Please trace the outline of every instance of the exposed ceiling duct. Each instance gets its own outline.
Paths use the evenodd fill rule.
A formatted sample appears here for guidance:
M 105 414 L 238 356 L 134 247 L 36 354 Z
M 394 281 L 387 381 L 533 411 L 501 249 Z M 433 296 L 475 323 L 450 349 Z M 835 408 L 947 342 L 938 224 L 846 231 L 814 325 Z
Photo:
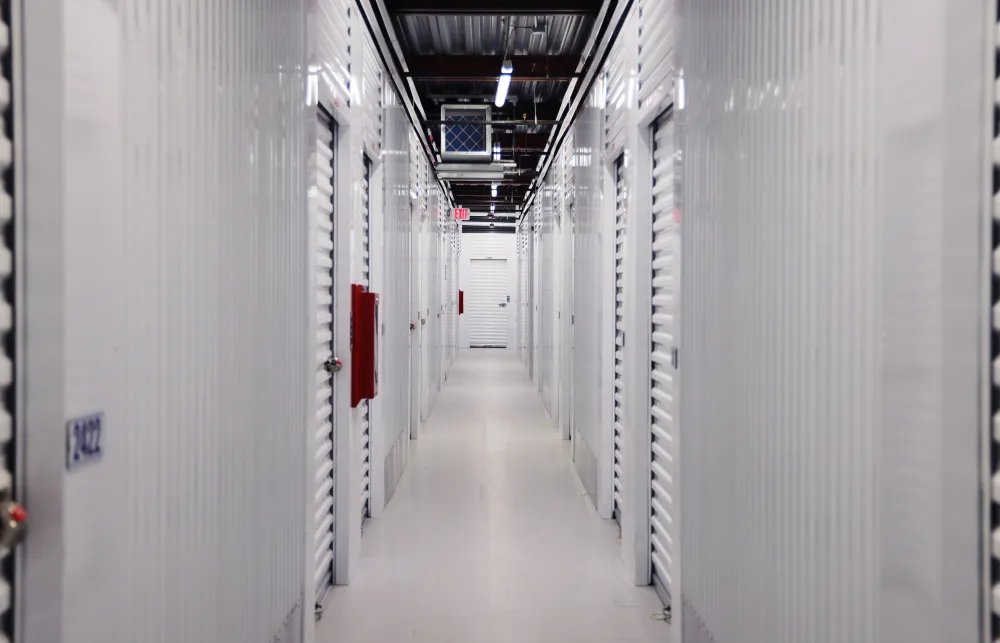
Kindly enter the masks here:
M 610 33 L 618 28 L 613 23 L 629 0 L 391 0 L 372 0 L 379 5 L 385 37 L 399 57 L 401 71 L 422 119 L 422 128 L 438 153 L 437 178 L 446 183 L 456 205 L 501 213 L 522 213 L 532 197 L 581 96 L 589 90 Z M 486 106 L 478 123 L 468 123 L 469 107 Z

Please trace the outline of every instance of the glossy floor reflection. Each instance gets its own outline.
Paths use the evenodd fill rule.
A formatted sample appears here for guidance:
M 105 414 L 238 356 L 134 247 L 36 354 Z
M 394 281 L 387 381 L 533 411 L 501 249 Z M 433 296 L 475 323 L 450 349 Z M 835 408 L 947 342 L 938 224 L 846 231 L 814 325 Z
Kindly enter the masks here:
M 463 351 L 418 442 L 400 485 L 383 518 L 369 522 L 363 541 L 363 556 L 355 583 L 337 588 L 328 596 L 325 614 L 317 626 L 318 643 L 595 643 L 672 641 L 669 625 L 649 618 L 661 606 L 653 590 L 629 585 L 619 555 L 617 526 L 598 517 L 573 470 L 568 443 L 561 440 L 518 358 L 511 351 Z

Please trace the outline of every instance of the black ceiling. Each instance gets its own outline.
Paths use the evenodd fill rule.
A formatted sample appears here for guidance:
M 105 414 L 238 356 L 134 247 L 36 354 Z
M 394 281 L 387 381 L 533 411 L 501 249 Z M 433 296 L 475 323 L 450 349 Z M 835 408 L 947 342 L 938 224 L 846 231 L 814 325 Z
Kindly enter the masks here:
M 505 56 L 513 62 L 514 72 L 507 102 L 503 108 L 492 107 L 493 142 L 501 144 L 503 160 L 514 160 L 521 172 L 500 183 L 497 196 L 492 198 L 490 182 L 476 184 L 452 182 L 451 187 L 456 204 L 484 213 L 494 203 L 497 214 L 518 212 L 525 198 L 531 181 L 555 126 L 566 91 L 574 79 L 580 78 L 581 60 L 602 5 L 602 0 L 385 0 L 397 41 L 405 59 L 406 75 L 413 84 L 424 113 L 424 130 L 434 140 L 440 130 L 440 105 L 447 103 L 493 104 L 501 64 Z

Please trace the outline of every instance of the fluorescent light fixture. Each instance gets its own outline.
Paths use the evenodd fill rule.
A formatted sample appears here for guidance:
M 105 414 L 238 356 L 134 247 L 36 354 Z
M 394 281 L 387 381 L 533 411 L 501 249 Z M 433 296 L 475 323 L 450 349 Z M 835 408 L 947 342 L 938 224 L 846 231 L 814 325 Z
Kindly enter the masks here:
M 496 199 L 498 192 L 498 185 L 495 183 L 491 185 L 491 196 Z
M 497 88 L 495 104 L 498 107 L 503 107 L 505 103 L 511 80 L 513 69 L 511 61 L 508 60 L 503 62 Z

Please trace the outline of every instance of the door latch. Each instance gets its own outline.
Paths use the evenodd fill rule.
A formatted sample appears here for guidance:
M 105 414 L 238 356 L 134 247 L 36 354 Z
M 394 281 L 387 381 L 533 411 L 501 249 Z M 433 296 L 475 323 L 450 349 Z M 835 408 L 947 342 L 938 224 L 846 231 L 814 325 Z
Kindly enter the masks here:
M 0 502 L 0 548 L 8 550 L 12 549 L 24 539 L 26 533 L 28 513 L 23 506 L 13 501 L 6 499 Z
M 333 374 L 337 373 L 341 371 L 343 367 L 342 361 L 336 357 L 332 357 L 327 359 L 324 365 L 325 369 L 328 373 Z

